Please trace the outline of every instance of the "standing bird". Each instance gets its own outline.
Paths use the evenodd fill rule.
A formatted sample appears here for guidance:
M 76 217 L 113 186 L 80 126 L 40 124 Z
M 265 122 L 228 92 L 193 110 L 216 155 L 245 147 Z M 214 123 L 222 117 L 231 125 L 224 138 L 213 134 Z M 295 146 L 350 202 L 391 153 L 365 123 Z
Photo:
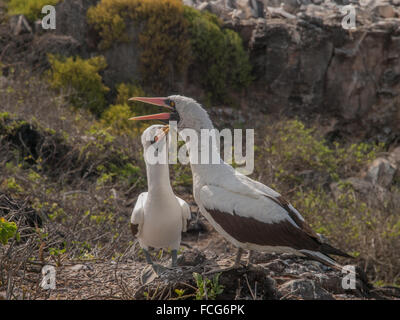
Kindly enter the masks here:
M 168 161 L 168 152 L 166 151 L 167 139 L 161 125 L 153 125 L 145 130 L 142 135 L 141 140 L 144 150 L 144 156 L 146 164 L 148 187 L 148 192 L 141 193 L 138 198 L 131 217 L 131 228 L 133 235 L 137 237 L 140 245 L 144 252 L 148 263 L 152 265 L 153 263 L 148 250 L 149 247 L 158 248 L 171 248 L 172 262 L 172 267 L 175 267 L 177 262 L 177 252 L 179 248 L 181 240 L 181 231 L 185 232 L 187 228 L 187 222 L 190 218 L 190 207 L 185 201 L 176 196 L 173 191 L 170 183 Z M 150 164 L 148 157 L 152 155 L 158 156 L 158 164 L 153 159 Z
M 239 264 L 242 249 L 270 252 L 291 252 L 312 258 L 332 267 L 339 268 L 341 266 L 329 256 L 330 254 L 349 257 L 347 254 L 329 245 L 316 233 L 312 230 L 298 211 L 276 191 L 261 183 L 253 180 L 239 172 L 219 158 L 217 162 L 206 164 L 191 163 L 193 178 L 193 191 L 195 200 L 201 212 L 218 232 L 229 241 L 239 248 L 235 264 Z M 214 129 L 213 125 L 206 111 L 194 99 L 176 95 L 165 98 L 131 98 L 130 100 L 145 102 L 169 108 L 173 112 L 131 118 L 131 120 L 142 120 L 157 119 L 165 121 L 172 120 L 177 121 L 177 128 L 179 132 L 187 128 L 193 129 L 197 135 L 199 143 L 191 139 L 186 143 L 190 156 L 197 154 L 199 160 L 202 145 L 200 131 L 204 129 Z M 215 150 L 210 150 L 210 154 L 219 153 Z M 215 148 L 214 144 L 209 144 L 211 148 Z

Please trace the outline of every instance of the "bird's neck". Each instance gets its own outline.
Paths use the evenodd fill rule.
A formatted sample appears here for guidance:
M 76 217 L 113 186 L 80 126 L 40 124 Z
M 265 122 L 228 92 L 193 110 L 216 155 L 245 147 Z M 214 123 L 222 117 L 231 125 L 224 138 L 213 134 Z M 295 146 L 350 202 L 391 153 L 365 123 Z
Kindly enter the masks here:
M 197 139 L 195 139 L 187 141 L 186 144 L 189 153 L 190 163 L 192 171 L 194 177 L 198 176 L 204 179 L 208 177 L 212 178 L 212 179 L 221 175 L 227 165 L 221 158 L 217 146 L 216 142 L 215 137 L 207 137 L 196 130 Z
M 174 194 L 170 183 L 169 170 L 168 164 L 146 164 L 147 175 L 148 179 L 148 191 L 151 196 L 153 194 L 157 196 L 162 195 Z

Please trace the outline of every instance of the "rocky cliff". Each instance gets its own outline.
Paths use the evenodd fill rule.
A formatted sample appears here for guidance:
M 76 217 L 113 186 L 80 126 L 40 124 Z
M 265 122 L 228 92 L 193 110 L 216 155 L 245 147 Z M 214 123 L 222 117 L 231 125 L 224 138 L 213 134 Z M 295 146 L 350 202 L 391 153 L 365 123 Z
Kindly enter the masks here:
M 400 84 L 400 1 L 357 1 L 289 0 L 197 1 L 188 0 L 186 3 L 201 10 L 209 10 L 222 18 L 227 26 L 236 30 L 240 33 L 250 52 L 256 78 L 254 87 L 249 90 L 247 98 L 249 106 L 261 109 L 266 113 L 277 112 L 289 115 L 297 114 L 306 117 L 314 113 L 334 116 L 336 123 L 333 132 L 349 135 L 357 135 L 367 139 L 374 136 L 387 142 L 398 141 L 400 124 L 400 104 L 399 100 Z M 354 28 L 346 29 L 341 24 L 351 11 L 340 11 L 344 5 L 352 5 L 355 14 Z
M 202 11 L 210 11 L 221 18 L 225 26 L 239 32 L 250 54 L 254 78 L 253 84 L 240 99 L 240 105 L 267 113 L 282 113 L 289 116 L 299 116 L 306 118 L 318 114 L 330 117 L 332 126 L 331 135 L 333 139 L 343 136 L 357 136 L 361 138 L 371 138 L 390 143 L 399 142 L 400 114 L 399 100 L 400 84 L 400 3 L 396 0 L 360 1 L 287 0 L 283 1 L 267 0 L 223 0 L 211 1 L 187 0 L 183 2 Z M 57 29 L 53 32 L 44 32 L 38 28 L 27 29 L 18 22 L 18 17 L 10 19 L 11 30 L 4 31 L 16 37 L 9 41 L 7 49 L 3 43 L 3 54 L 23 55 L 39 67 L 44 66 L 46 52 L 57 52 L 66 55 L 78 54 L 87 57 L 98 54 L 97 44 L 99 40 L 87 23 L 86 12 L 88 7 L 97 4 L 97 0 L 70 0 L 57 4 Z M 100 54 L 106 55 L 108 67 L 104 72 L 104 81 L 109 84 L 140 79 L 137 66 L 140 52 L 136 41 L 129 43 L 118 43 Z M 350 11 L 341 12 L 342 5 L 350 5 L 355 9 L 354 28 L 346 29 L 341 25 Z M 131 25 L 129 33 L 134 35 L 137 30 Z M 190 92 L 186 87 L 178 86 L 182 92 Z

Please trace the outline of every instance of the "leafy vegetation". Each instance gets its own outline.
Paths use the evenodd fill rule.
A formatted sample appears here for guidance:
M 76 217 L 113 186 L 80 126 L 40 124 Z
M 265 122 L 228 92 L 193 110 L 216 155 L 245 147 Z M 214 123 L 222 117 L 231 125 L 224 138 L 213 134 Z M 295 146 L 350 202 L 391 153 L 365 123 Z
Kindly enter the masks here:
M 372 277 L 396 278 L 400 267 L 395 261 L 400 261 L 399 233 L 400 217 L 397 213 L 395 197 L 400 196 L 400 190 L 394 184 L 391 191 L 393 196 L 387 197 L 379 196 L 378 191 L 375 195 L 359 193 L 345 178 L 360 176 L 360 171 L 364 168 L 384 150 L 384 145 L 362 142 L 343 145 L 336 143 L 328 144 L 318 133 L 318 127 L 307 128 L 303 123 L 297 120 L 286 120 L 276 122 L 268 127 L 264 133 L 264 144 L 256 149 L 257 160 L 255 166 L 255 174 L 264 182 L 280 192 L 297 208 L 316 231 L 324 235 L 338 247 L 344 248 L 362 261 Z M 333 192 L 333 184 L 337 185 L 338 191 Z
M 269 159 L 273 159 L 275 164 L 274 169 L 275 180 L 287 183 L 291 185 L 302 183 L 306 177 L 307 171 L 312 170 L 318 177 L 323 179 L 328 178 L 332 181 L 337 181 L 359 171 L 363 167 L 371 161 L 376 158 L 378 153 L 383 151 L 383 145 L 376 145 L 364 143 L 359 143 L 342 146 L 336 142 L 329 146 L 324 139 L 320 137 L 314 128 L 306 128 L 304 124 L 297 120 L 282 121 L 273 128 L 277 131 L 266 137 L 266 145 L 265 150 L 268 154 Z
M 107 106 L 105 95 L 109 90 L 102 82 L 102 78 L 99 72 L 107 67 L 105 58 L 101 56 L 95 57 L 85 60 L 79 57 L 58 57 L 50 54 L 48 58 L 51 66 L 49 74 L 49 80 L 51 87 L 60 90 L 66 90 L 68 93 L 68 99 L 73 106 L 79 108 L 84 108 L 97 115 L 101 114 Z
M 144 90 L 138 85 L 120 83 L 122 84 L 117 85 L 117 97 L 114 105 L 111 105 L 103 114 L 101 118 L 101 125 L 110 129 L 113 134 L 120 135 L 126 134 L 128 135 L 137 136 L 141 134 L 143 127 L 147 125 L 142 122 L 129 121 L 128 119 L 135 116 L 150 113 L 151 108 L 142 103 L 134 102 L 128 102 L 128 98 L 136 96 L 146 96 Z
M 191 43 L 195 61 L 199 70 L 207 70 L 207 72 L 200 72 L 200 82 L 214 100 L 217 97 L 224 98 L 229 88 L 240 89 L 249 85 L 251 81 L 251 66 L 246 52 L 243 46 L 242 40 L 238 34 L 231 30 L 222 28 L 222 24 L 216 16 L 206 12 L 202 13 L 190 7 L 185 7 L 185 16 L 189 22 L 189 30 Z
M 222 28 L 222 24 L 216 16 L 206 12 L 201 13 L 189 7 L 183 6 L 181 2 L 176 0 L 147 0 L 143 1 L 135 0 L 102 0 L 98 5 L 88 10 L 88 20 L 99 33 L 102 40 L 99 45 L 101 49 L 109 48 L 113 43 L 134 41 L 134 34 L 129 27 L 131 20 L 140 31 L 138 37 L 141 50 L 140 69 L 144 84 L 152 87 L 155 92 L 165 92 L 172 82 L 176 81 L 194 67 L 200 75 L 198 80 L 195 76 L 192 80 L 199 82 L 213 100 L 224 100 L 229 90 L 246 87 L 251 81 L 251 66 L 240 36 L 234 31 Z M 209 72 L 199 72 L 205 69 Z
M 196 300 L 201 300 L 205 299 L 214 300 L 223 292 L 224 286 L 219 283 L 219 278 L 221 274 L 221 273 L 216 274 L 212 279 L 208 279 L 207 277 L 204 277 L 198 273 L 194 272 L 193 276 L 196 282 L 197 287 L 196 296 Z
M 41 12 L 42 8 L 46 5 L 55 5 L 61 0 L 10 0 L 8 7 L 8 15 L 17 15 L 21 14 L 25 16 L 28 20 L 32 22 L 42 17 L 43 16 Z
M 7 244 L 9 239 L 13 238 L 17 233 L 17 224 L 16 226 L 15 222 L 10 222 L 6 221 L 3 217 L 0 217 L 0 243 L 4 245 L 6 245 Z
M 180 1 L 176 0 L 108 0 L 102 0 L 98 5 L 89 9 L 87 14 L 89 23 L 98 31 L 102 39 L 99 45 L 101 49 L 109 48 L 114 42 L 129 42 L 134 40 L 128 28 L 129 20 L 133 21 L 137 28 L 140 24 L 139 44 L 141 48 L 140 69 L 144 83 L 152 86 L 153 90 L 158 91 L 168 88 L 168 83 L 176 78 L 185 71 L 189 63 L 190 47 L 186 34 L 186 22 L 183 15 L 183 7 Z

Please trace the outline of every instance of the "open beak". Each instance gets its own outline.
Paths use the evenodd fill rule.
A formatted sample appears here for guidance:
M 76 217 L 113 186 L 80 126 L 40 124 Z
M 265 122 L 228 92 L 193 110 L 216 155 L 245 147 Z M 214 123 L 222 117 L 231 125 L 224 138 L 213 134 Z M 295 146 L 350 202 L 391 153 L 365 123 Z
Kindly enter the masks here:
M 159 97 L 152 98 L 148 97 L 133 97 L 128 100 L 131 101 L 137 101 L 146 103 L 163 107 L 167 108 L 171 110 L 175 110 L 174 109 L 166 103 L 167 98 Z M 133 117 L 128 120 L 161 120 L 164 122 L 168 122 L 170 119 L 171 114 L 169 113 L 160 113 L 156 114 L 148 115 Z M 165 125 L 162 129 L 160 134 L 158 135 L 154 138 L 154 142 L 156 142 L 160 140 L 169 133 L 169 125 Z
M 166 103 L 167 98 L 157 97 L 158 98 L 138 97 L 134 97 L 129 99 L 129 101 L 137 101 L 146 103 L 154 105 L 160 106 L 173 110 L 173 108 L 167 104 Z M 149 115 L 133 117 L 128 120 L 167 120 L 167 122 L 170 118 L 170 114 L 168 113 L 161 113 L 157 114 Z

